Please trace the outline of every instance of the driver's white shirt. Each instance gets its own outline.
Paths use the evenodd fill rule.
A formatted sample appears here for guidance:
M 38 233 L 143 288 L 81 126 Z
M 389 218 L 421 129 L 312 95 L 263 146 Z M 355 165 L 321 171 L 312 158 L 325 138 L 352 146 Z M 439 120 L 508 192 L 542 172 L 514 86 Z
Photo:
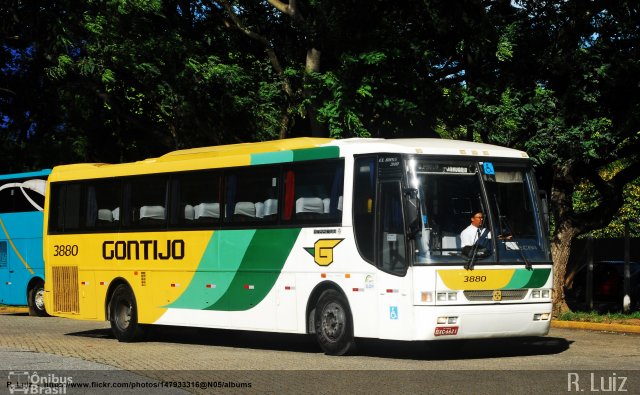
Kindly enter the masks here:
M 484 228 L 478 228 L 471 224 L 460 233 L 461 244 L 462 247 L 469 246 L 473 246 L 477 241 L 480 235 L 484 234 L 488 230 Z M 490 232 L 486 235 L 490 240 L 491 236 Z

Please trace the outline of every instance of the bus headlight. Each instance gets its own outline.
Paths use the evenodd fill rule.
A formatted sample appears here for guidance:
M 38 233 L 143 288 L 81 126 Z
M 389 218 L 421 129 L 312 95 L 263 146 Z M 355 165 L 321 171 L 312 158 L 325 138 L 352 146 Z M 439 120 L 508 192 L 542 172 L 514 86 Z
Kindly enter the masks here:
M 446 324 L 456 324 L 457 322 L 458 317 L 456 316 L 440 316 L 442 317 L 437 317 L 437 324 L 441 325 Z
M 531 293 L 531 298 L 536 299 L 541 299 L 539 298 L 545 299 L 549 299 L 551 295 L 551 290 L 549 289 L 542 289 L 538 290 L 532 290 Z
M 457 301 L 457 292 L 440 292 L 438 293 L 437 294 L 437 301 Z

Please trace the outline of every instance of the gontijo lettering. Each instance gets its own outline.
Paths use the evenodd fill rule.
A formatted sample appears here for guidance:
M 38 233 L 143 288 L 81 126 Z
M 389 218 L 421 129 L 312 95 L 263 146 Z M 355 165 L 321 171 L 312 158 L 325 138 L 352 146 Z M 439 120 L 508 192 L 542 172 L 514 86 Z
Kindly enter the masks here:
M 171 259 L 180 260 L 184 258 L 185 254 L 185 244 L 184 240 L 167 240 L 166 245 L 155 240 L 147 240 L 111 241 L 103 241 L 102 252 L 103 259 L 108 260 L 141 260 L 166 260 Z

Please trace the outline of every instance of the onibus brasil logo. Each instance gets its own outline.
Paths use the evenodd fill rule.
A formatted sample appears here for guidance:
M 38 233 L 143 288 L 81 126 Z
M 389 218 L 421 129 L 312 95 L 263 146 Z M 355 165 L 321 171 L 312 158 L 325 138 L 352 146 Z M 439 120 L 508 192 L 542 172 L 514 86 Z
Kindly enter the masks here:
M 42 374 L 35 372 L 31 373 L 26 371 L 9 371 L 7 385 L 10 394 L 67 394 L 67 385 L 73 383 L 73 378 L 69 376 L 59 376 L 54 373 Z
M 345 239 L 319 239 L 314 243 L 314 247 L 303 247 L 310 255 L 314 257 L 314 262 L 321 266 L 327 266 L 333 263 L 334 258 L 333 255 L 333 250 L 338 244 Z

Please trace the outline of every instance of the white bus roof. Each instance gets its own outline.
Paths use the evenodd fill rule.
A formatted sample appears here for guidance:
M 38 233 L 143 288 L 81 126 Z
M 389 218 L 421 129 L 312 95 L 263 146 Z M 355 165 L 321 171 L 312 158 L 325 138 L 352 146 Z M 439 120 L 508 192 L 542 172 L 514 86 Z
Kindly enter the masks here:
M 329 144 L 334 144 L 340 147 L 341 151 L 348 151 L 352 154 L 357 153 L 390 152 L 435 155 L 500 157 L 511 158 L 529 158 L 526 152 L 509 148 L 494 145 L 457 140 L 429 138 L 384 139 L 362 138 L 350 138 L 352 139 L 335 140 Z

